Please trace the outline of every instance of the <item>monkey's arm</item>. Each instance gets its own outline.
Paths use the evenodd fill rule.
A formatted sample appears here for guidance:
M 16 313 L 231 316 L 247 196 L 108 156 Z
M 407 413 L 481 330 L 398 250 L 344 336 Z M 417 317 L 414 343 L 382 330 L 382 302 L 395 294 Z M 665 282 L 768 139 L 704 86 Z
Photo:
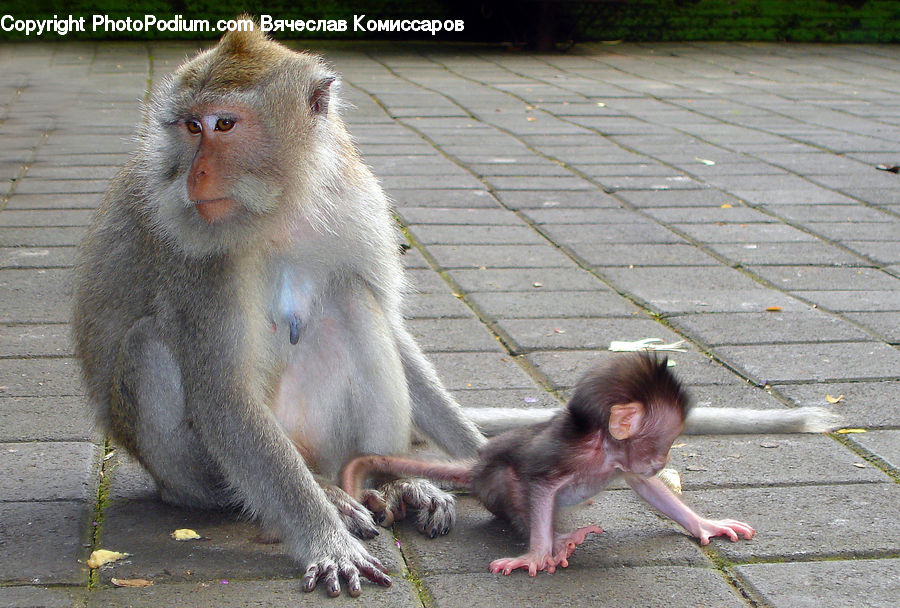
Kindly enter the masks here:
M 407 380 L 412 404 L 413 423 L 446 452 L 455 457 L 461 458 L 474 456 L 485 441 L 475 424 L 464 415 L 463 411 L 442 384 L 433 366 L 426 358 L 415 341 L 403 327 L 396 329 L 398 347 Z
M 711 520 L 700 516 L 684 503 L 657 477 L 645 477 L 627 473 L 623 476 L 635 492 L 651 505 L 678 523 L 690 533 L 699 539 L 701 545 L 708 545 L 710 537 L 719 536 L 728 536 L 732 542 L 737 542 L 739 533 L 745 539 L 751 539 L 755 533 L 752 527 L 747 524 L 733 520 Z
M 306 568 L 302 586 L 307 591 L 313 589 L 319 580 L 324 580 L 328 593 L 333 596 L 340 593 L 340 579 L 345 578 L 351 596 L 360 594 L 360 574 L 381 585 L 391 585 L 383 567 L 347 530 L 292 443 L 278 425 L 262 398 L 263 390 L 248 383 L 235 380 L 243 377 L 232 359 L 222 355 L 208 358 L 208 373 L 194 374 L 192 382 L 185 386 L 187 401 L 191 406 L 192 421 L 202 443 L 247 511 L 257 516 L 265 527 L 280 531 L 288 552 Z M 221 348 L 220 353 L 235 351 Z

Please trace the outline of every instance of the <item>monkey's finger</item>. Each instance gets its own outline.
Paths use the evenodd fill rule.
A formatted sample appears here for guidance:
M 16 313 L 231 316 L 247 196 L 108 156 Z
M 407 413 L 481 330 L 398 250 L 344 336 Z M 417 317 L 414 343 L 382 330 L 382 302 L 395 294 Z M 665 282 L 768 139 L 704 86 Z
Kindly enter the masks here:
M 300 326 L 300 322 L 297 318 L 292 316 L 289 322 L 290 327 L 289 334 L 289 339 L 291 344 L 295 345 L 299 342 Z
M 301 582 L 301 587 L 303 591 L 310 592 L 315 588 L 318 578 L 318 572 L 319 570 L 318 565 L 314 564 L 308 567 L 304 576 Z
M 329 597 L 337 597 L 341 591 L 337 567 L 334 563 L 327 566 L 323 578 L 326 587 L 326 591 Z
M 364 561 L 356 564 L 361 574 L 374 583 L 383 586 L 387 587 L 391 586 L 392 582 L 390 578 L 386 573 L 386 568 L 379 562 L 373 558 L 373 561 L 369 562 Z
M 340 572 L 341 576 L 346 580 L 348 593 L 352 597 L 358 597 L 361 593 L 361 589 L 359 573 L 358 570 L 352 563 L 346 562 L 341 566 Z

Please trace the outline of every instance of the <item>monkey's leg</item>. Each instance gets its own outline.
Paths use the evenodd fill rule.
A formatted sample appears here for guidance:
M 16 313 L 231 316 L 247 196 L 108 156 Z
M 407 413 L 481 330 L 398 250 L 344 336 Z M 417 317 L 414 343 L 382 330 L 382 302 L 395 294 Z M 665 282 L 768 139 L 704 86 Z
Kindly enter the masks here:
M 220 507 L 225 501 L 222 479 L 208 464 L 211 460 L 200 444 L 189 420 L 185 414 L 185 400 L 180 369 L 171 351 L 158 337 L 152 318 L 146 317 L 137 321 L 127 333 L 122 345 L 114 382 L 115 392 L 111 408 L 114 428 L 129 438 L 129 448 L 154 478 L 164 501 L 172 504 L 203 508 Z
M 577 546 L 583 543 L 587 535 L 591 533 L 600 534 L 604 531 L 599 526 L 586 526 L 588 527 L 579 528 L 568 533 L 554 533 L 554 547 L 553 551 L 554 557 L 558 562 L 562 562 L 568 559 L 572 554 Z
M 377 522 L 386 527 L 405 518 L 407 509 L 417 510 L 417 526 L 420 532 L 432 538 L 447 534 L 455 522 L 455 502 L 454 497 L 427 480 L 415 478 L 391 481 L 381 487 L 380 492 L 368 491 L 364 494 L 364 504 L 373 508 Z M 384 505 L 383 510 L 378 511 L 379 503 Z

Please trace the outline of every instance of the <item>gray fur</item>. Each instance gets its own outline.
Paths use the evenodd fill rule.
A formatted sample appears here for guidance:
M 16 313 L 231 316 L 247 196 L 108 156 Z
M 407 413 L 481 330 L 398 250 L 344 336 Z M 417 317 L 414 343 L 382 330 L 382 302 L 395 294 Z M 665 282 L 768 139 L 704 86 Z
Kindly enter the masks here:
M 307 571 L 302 584 L 307 591 L 323 579 L 330 594 L 339 592 L 336 563 L 354 595 L 359 592 L 356 571 L 381 584 L 389 583 L 379 564 L 350 533 L 341 519 L 365 537 L 370 524 L 344 493 L 321 487 L 310 468 L 332 482 L 341 465 L 359 453 L 392 453 L 407 450 L 413 423 L 454 456 L 472 455 L 484 440 L 472 423 L 466 420 L 403 325 L 400 308 L 405 285 L 394 224 L 385 195 L 360 159 L 341 120 L 334 88 L 312 112 L 305 100 L 334 73 L 317 57 L 290 51 L 256 32 L 227 34 L 218 47 L 187 62 L 155 93 L 145 112 L 138 152 L 113 181 L 80 249 L 73 324 L 76 350 L 90 398 L 101 421 L 116 440 L 136 456 L 153 475 L 165 500 L 178 504 L 209 507 L 237 505 L 281 536 L 287 550 Z M 227 106 L 256 135 L 252 145 L 240 146 L 227 172 L 238 211 L 220 223 L 200 220 L 185 186 L 199 140 L 185 135 L 185 121 L 198 113 L 217 113 L 216 104 Z
M 814 407 L 762 410 L 739 408 L 696 407 L 689 411 L 685 424 L 684 434 L 737 434 L 760 433 L 819 433 L 840 427 L 840 416 L 824 408 Z M 523 427 L 550 419 L 558 409 L 556 409 L 464 408 L 465 414 L 485 435 L 492 436 L 510 429 Z

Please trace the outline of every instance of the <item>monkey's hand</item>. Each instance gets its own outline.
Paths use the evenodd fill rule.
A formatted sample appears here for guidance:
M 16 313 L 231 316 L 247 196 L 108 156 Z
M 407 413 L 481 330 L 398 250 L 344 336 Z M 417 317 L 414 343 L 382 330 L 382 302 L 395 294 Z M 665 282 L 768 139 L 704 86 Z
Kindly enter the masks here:
M 544 552 L 530 552 L 521 556 L 513 558 L 502 558 L 492 561 L 489 568 L 491 573 L 501 573 L 505 575 L 510 575 L 512 571 L 520 568 L 527 569 L 530 577 L 536 576 L 537 572 L 546 570 L 549 573 L 554 573 L 557 566 L 564 567 L 568 567 L 568 562 L 566 558 L 559 559 L 555 556 Z
M 711 537 L 720 536 L 727 536 L 733 543 L 739 540 L 739 534 L 746 540 L 750 539 L 754 536 L 755 532 L 752 527 L 745 523 L 733 520 L 714 520 L 699 518 L 696 529 L 691 531 L 693 535 L 699 539 L 701 545 L 708 545 Z
M 376 558 L 369 554 L 358 540 L 343 532 L 330 537 L 330 542 L 321 543 L 316 552 L 307 563 L 306 571 L 301 582 L 301 588 L 306 592 L 311 592 L 319 581 L 324 581 L 328 597 L 336 597 L 341 593 L 340 579 L 344 579 L 347 585 L 348 593 L 352 598 L 361 594 L 360 574 L 376 584 L 387 587 L 391 585 L 391 580 L 386 573 L 386 569 Z
M 377 527 L 369 510 L 337 486 L 322 483 L 322 488 L 330 503 L 336 507 L 340 518 L 350 533 L 359 538 L 366 540 L 372 539 L 379 534 Z
M 405 518 L 407 509 L 417 510 L 417 529 L 430 538 L 447 534 L 455 522 L 455 501 L 452 495 L 442 490 L 429 481 L 422 479 L 402 479 L 389 482 L 380 488 L 380 492 L 366 491 L 363 497 L 363 503 L 372 510 L 376 521 L 386 527 Z

